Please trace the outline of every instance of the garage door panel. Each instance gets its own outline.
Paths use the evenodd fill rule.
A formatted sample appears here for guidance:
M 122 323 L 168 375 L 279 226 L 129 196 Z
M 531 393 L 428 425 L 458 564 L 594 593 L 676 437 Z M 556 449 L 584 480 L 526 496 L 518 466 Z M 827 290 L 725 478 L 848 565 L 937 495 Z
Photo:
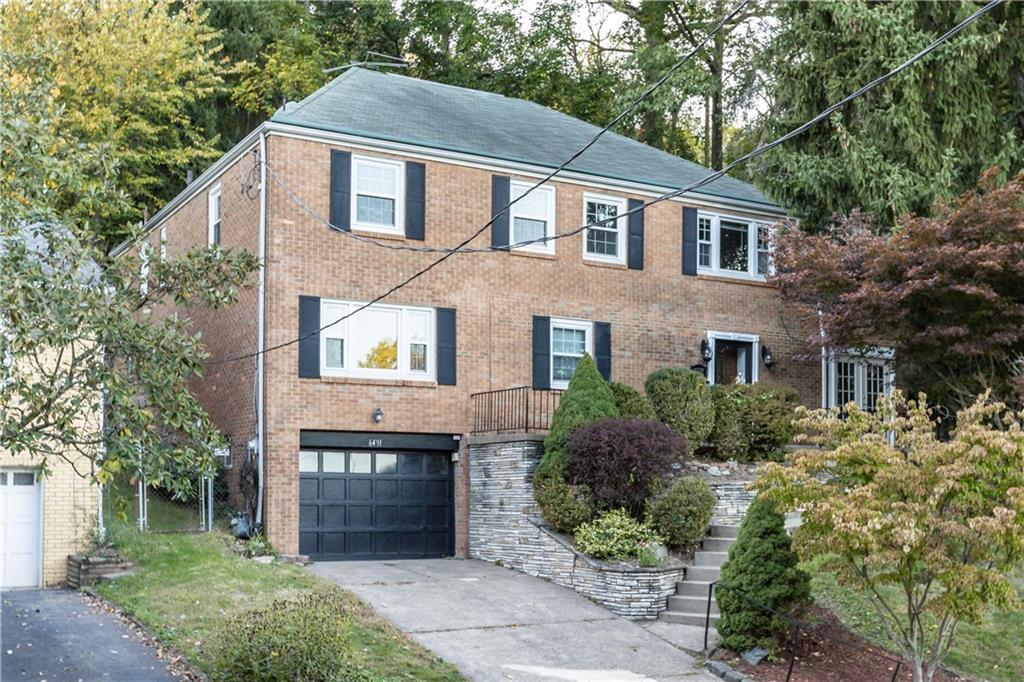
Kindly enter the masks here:
M 454 501 L 450 454 L 361 450 L 357 451 L 319 451 L 319 470 L 302 472 L 301 524 L 303 553 L 322 558 L 394 558 L 444 556 L 452 554 L 454 546 L 452 515 Z M 336 471 L 341 462 L 347 463 L 345 472 Z M 315 529 L 315 539 L 308 536 Z M 329 472 L 326 463 L 333 462 Z
M 315 532 L 300 532 L 299 539 L 299 543 L 300 553 L 306 555 L 317 555 L 321 554 L 318 545 L 319 533 Z

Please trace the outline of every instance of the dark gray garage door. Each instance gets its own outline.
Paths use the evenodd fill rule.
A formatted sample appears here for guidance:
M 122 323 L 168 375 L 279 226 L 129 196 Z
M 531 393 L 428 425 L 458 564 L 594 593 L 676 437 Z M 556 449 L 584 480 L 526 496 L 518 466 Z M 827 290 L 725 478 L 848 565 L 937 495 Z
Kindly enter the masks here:
M 318 559 L 373 559 L 442 557 L 454 554 L 454 483 L 450 453 L 404 451 L 319 449 L 300 451 L 300 552 Z

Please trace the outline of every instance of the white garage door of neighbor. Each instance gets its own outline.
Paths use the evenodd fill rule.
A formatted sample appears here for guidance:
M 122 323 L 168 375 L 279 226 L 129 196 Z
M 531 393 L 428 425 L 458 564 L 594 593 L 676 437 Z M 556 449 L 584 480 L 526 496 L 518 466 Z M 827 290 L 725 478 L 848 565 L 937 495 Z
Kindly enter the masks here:
M 40 488 L 35 471 L 0 471 L 0 589 L 38 587 L 40 575 Z

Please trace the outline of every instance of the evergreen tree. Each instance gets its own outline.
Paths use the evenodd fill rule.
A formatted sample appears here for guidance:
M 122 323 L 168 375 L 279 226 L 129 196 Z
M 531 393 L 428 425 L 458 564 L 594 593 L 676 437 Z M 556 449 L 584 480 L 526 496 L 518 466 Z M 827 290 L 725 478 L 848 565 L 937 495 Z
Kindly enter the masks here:
M 715 595 L 721 614 L 717 627 L 724 646 L 735 651 L 744 651 L 758 646 L 773 650 L 787 631 L 788 622 L 777 614 L 791 614 L 810 600 L 809 575 L 797 567 L 798 560 L 784 526 L 784 517 L 774 510 L 774 503 L 758 498 L 752 503 L 742 524 L 738 538 L 729 551 L 729 558 L 723 566 Z
M 936 199 L 948 199 L 972 187 L 983 170 L 995 164 L 1007 178 L 1024 165 L 1024 90 L 1020 87 L 1024 66 L 1024 5 L 1005 2 L 946 44 L 883 86 L 854 102 L 786 145 L 761 158 L 752 177 L 777 201 L 792 208 L 806 229 L 814 232 L 829 224 L 832 216 L 859 208 L 876 216 L 882 229 L 890 229 L 905 212 L 927 213 Z M 838 99 L 903 62 L 979 7 L 969 0 L 942 2 L 876 2 L 844 1 L 781 3 L 778 7 L 779 30 L 769 54 L 768 70 L 777 76 L 775 109 L 767 119 L 766 139 L 772 139 L 802 123 Z

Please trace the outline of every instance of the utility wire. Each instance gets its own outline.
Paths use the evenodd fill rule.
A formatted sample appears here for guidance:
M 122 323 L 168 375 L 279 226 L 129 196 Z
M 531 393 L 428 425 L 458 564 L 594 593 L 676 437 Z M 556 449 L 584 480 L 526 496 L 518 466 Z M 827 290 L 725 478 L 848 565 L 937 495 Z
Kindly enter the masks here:
M 836 103 L 828 107 L 811 119 L 773 141 L 738 158 L 721 169 L 702 179 L 676 190 L 672 190 L 617 216 L 617 220 L 643 210 L 647 207 L 676 197 L 704 186 L 723 176 L 734 167 L 758 157 L 801 134 L 850 102 L 891 79 L 919 61 L 996 7 L 1003 4 L 1006 0 L 993 0 L 973 13 L 913 56 L 885 74 L 876 78 Z M 395 285 L 365 304 L 317 330 L 255 352 L 214 361 L 207 364 L 221 364 L 245 359 L 293 345 L 307 338 L 313 337 L 388 297 L 430 271 L 464 248 L 494 222 L 493 218 L 482 227 L 435 261 Z M 519 242 L 499 248 L 503 251 L 537 243 L 545 243 L 577 234 L 588 228 L 603 225 L 606 221 L 588 223 L 567 232 Z M 592 140 L 583 150 L 531 188 L 536 189 L 595 142 Z M 502 212 L 514 203 L 510 202 Z M 645 95 L 653 91 L 649 89 Z

